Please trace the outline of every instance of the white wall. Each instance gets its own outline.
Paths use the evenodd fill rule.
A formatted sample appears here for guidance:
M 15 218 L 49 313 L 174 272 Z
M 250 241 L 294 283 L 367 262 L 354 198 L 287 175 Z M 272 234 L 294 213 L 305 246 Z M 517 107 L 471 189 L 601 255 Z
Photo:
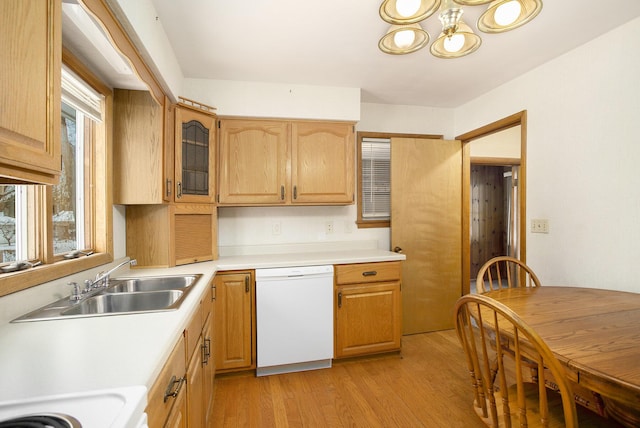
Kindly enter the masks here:
M 456 136 L 525 109 L 528 113 L 527 182 L 527 219 L 549 219 L 550 234 L 527 234 L 527 261 L 537 273 L 544 284 L 571 285 L 626 290 L 640 292 L 640 264 L 636 260 L 640 250 L 640 200 L 638 196 L 640 185 L 640 145 L 638 141 L 640 129 L 640 58 L 633 53 L 640 39 L 640 18 L 627 24 L 544 65 L 457 109 L 456 114 Z
M 292 118 L 357 121 L 360 117 L 360 88 L 331 87 L 253 82 L 229 81 L 206 79 L 184 79 L 184 96 L 217 108 L 217 114 L 221 116 L 239 116 L 273 118 Z

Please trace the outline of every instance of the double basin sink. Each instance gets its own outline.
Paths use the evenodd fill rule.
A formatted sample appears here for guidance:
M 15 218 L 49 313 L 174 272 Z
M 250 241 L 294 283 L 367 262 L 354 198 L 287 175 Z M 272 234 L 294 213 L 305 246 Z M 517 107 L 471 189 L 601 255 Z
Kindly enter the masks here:
M 130 314 L 174 310 L 178 308 L 201 276 L 199 273 L 195 275 L 162 276 L 115 278 L 109 279 L 109 285 L 96 294 L 77 301 L 73 301 L 66 297 L 16 319 L 12 322 L 35 321 L 40 320 Z

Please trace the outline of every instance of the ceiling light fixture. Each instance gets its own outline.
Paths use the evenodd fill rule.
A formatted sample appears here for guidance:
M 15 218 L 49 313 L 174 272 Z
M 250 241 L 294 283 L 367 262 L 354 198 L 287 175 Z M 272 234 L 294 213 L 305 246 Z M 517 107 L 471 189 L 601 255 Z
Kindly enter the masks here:
M 542 8 L 542 0 L 383 0 L 379 10 L 381 18 L 392 25 L 379 42 L 379 49 L 388 54 L 405 54 L 417 51 L 428 44 L 430 36 L 419 24 L 439 10 L 439 19 L 442 25 L 442 31 L 437 39 L 432 43 L 430 50 L 433 55 L 440 58 L 458 58 L 474 52 L 480 47 L 482 40 L 462 19 L 464 11 L 462 6 L 478 6 L 488 4 L 487 8 L 477 21 L 477 29 L 486 33 L 500 33 L 517 28 L 529 22 L 539 14 Z

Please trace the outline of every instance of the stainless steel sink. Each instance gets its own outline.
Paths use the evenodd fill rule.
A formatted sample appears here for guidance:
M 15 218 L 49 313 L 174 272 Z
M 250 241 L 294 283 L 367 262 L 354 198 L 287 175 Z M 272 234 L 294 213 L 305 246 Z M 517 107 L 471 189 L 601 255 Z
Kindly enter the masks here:
M 138 277 L 112 278 L 109 286 L 81 297 L 80 301 L 73 301 L 66 297 L 22 316 L 11 322 L 37 321 L 57 319 L 132 314 L 177 310 L 180 306 L 202 275 L 185 275 Z
M 192 275 L 190 276 L 165 276 L 147 277 L 125 278 L 114 278 L 110 280 L 110 285 L 105 291 L 105 293 L 118 293 L 141 292 L 172 290 L 182 290 L 194 284 L 199 277 Z
M 64 316 L 71 315 L 89 315 L 121 313 L 129 313 L 146 312 L 171 309 L 174 304 L 180 300 L 184 293 L 178 290 L 169 290 L 165 291 L 159 291 L 128 293 L 108 294 L 100 294 L 82 301 L 68 309 L 65 310 L 60 314 Z

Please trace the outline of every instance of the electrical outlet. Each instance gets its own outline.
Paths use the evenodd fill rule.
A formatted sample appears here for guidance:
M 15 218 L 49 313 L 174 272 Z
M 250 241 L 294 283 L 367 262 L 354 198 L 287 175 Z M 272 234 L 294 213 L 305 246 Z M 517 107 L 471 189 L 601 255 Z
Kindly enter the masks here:
M 549 233 L 549 224 L 547 219 L 532 219 L 531 222 L 531 232 L 534 233 Z
M 334 226 L 333 221 L 326 221 L 325 224 L 325 233 L 328 234 L 332 234 L 334 231 Z
M 272 224 L 272 235 L 280 235 L 281 233 L 281 222 L 279 221 L 274 221 Z

